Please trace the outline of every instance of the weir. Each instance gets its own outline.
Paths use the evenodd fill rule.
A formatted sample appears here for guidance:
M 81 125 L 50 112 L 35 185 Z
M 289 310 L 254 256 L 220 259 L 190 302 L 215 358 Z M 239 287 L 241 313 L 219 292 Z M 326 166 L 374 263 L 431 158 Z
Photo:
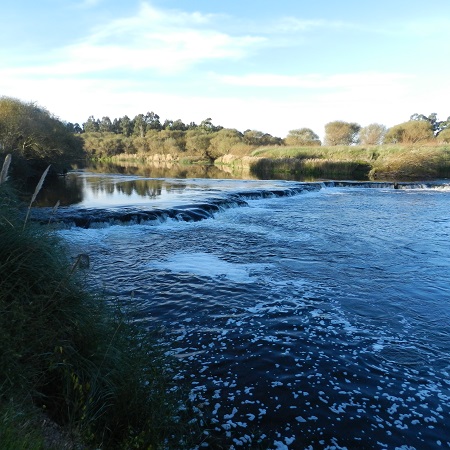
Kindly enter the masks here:
M 45 224 L 51 221 L 67 227 L 74 226 L 84 228 L 107 226 L 118 224 L 156 224 L 171 220 L 190 222 L 195 222 L 214 217 L 216 213 L 232 208 L 249 206 L 247 201 L 272 198 L 290 197 L 304 193 L 316 191 L 326 188 L 337 188 L 398 189 L 402 190 L 411 189 L 450 189 L 450 183 L 442 182 L 370 182 L 348 181 L 324 181 L 320 182 L 297 182 L 285 188 L 277 188 L 242 190 L 232 192 L 222 191 L 219 196 L 200 200 L 194 203 L 165 208 L 157 208 L 153 206 L 150 200 L 148 206 L 121 206 L 105 208 L 98 207 L 92 208 L 60 207 L 56 212 L 48 207 L 34 208 L 31 213 L 31 220 Z

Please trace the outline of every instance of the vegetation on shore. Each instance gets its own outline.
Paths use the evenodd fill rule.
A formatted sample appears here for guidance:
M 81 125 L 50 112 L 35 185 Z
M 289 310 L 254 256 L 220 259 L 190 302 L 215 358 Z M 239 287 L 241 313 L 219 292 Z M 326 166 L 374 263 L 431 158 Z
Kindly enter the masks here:
M 30 168 L 42 170 L 52 163 L 52 171 L 61 172 L 68 160 L 82 159 L 143 162 L 147 164 L 175 163 L 182 164 L 216 164 L 246 167 L 256 177 L 273 177 L 284 176 L 332 178 L 352 177 L 371 179 L 389 178 L 399 179 L 438 178 L 449 175 L 448 151 L 450 144 L 450 117 L 439 121 L 436 115 L 413 114 L 408 121 L 389 128 L 375 122 L 362 128 L 358 123 L 350 123 L 338 120 L 325 124 L 324 146 L 315 132 L 308 128 L 292 129 L 284 139 L 256 130 L 239 131 L 212 124 L 210 117 L 199 124 L 192 122 L 186 124 L 179 120 L 162 120 L 153 112 L 139 114 L 132 119 L 127 116 L 111 120 L 107 115 L 100 120 L 90 116 L 83 125 L 62 122 L 43 108 L 6 97 L 0 97 L 0 154 L 13 153 L 15 162 L 13 171 L 19 175 L 29 176 Z
M 82 443 L 83 448 L 136 449 L 183 448 L 185 436 L 189 435 L 182 410 L 187 411 L 187 402 L 182 390 L 173 379 L 175 366 L 154 334 L 129 320 L 124 312 L 83 288 L 89 262 L 89 255 L 81 254 L 70 263 L 61 241 L 49 228 L 24 222 L 23 206 L 19 204 L 6 180 L 5 169 L 0 176 L 0 242 L 0 429 L 1 449 L 41 449 L 50 447 L 46 434 L 49 423 L 63 427 L 67 435 L 63 446 L 61 442 L 54 444 L 54 448 L 75 447 L 74 442 Z
M 130 120 L 126 117 L 112 122 L 106 117 L 96 121 L 92 116 L 84 125 L 82 136 L 87 154 L 92 158 L 142 162 L 150 165 L 175 162 L 210 163 L 235 167 L 246 167 L 253 176 L 261 178 L 282 177 L 350 178 L 365 179 L 421 179 L 449 177 L 450 119 L 439 121 L 435 113 L 429 116 L 413 114 L 408 121 L 388 129 L 383 125 L 375 123 L 362 128 L 358 123 L 335 121 L 325 125 L 324 147 L 316 134 L 309 128 L 292 129 L 284 140 L 256 130 L 247 130 L 242 133 L 237 130 L 213 126 L 210 118 L 198 125 L 192 123 L 188 126 L 179 121 L 167 121 L 162 125 L 157 115 L 149 113 Z
M 331 178 L 378 179 L 434 179 L 450 177 L 450 145 L 386 145 L 375 146 L 344 146 L 322 147 L 276 147 L 262 148 L 254 151 L 251 156 L 259 158 L 249 167 L 253 174 L 263 176 L 274 176 L 278 174 L 294 174 L 306 177 Z M 235 160 L 234 164 L 239 164 L 239 160 Z
M 11 171 L 17 181 L 32 177 L 39 177 L 46 167 L 51 163 L 51 175 L 70 167 L 70 163 L 77 159 L 84 158 L 83 142 L 79 135 L 74 134 L 64 123 L 45 109 L 33 103 L 25 103 L 9 97 L 0 97 L 0 157 L 12 154 L 13 158 L 11 166 Z

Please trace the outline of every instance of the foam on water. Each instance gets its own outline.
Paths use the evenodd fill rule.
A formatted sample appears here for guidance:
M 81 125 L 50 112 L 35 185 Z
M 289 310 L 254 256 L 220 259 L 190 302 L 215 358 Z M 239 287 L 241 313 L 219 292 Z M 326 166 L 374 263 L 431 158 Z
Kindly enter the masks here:
M 240 264 L 227 262 L 212 254 L 203 252 L 193 253 L 180 252 L 172 255 L 166 259 L 149 263 L 149 268 L 160 270 L 166 270 L 174 272 L 195 274 L 202 277 L 219 278 L 225 279 L 237 283 L 248 283 L 254 281 L 251 272 L 255 270 L 270 269 L 269 267 L 259 264 Z
M 225 448 L 311 449 L 322 448 L 366 449 L 371 448 L 449 448 L 450 384 L 450 328 L 449 289 L 450 257 L 447 244 L 450 233 L 450 199 L 445 191 L 381 190 L 338 187 L 290 198 L 276 198 L 249 201 L 249 207 L 228 210 L 199 223 L 170 222 L 157 226 L 116 226 L 99 230 L 61 230 L 75 252 L 88 247 L 93 263 L 93 283 L 127 303 L 132 298 L 136 318 L 146 324 L 163 323 L 173 352 L 179 359 L 182 368 L 175 378 L 190 385 L 190 399 L 209 426 L 197 448 L 220 441 Z

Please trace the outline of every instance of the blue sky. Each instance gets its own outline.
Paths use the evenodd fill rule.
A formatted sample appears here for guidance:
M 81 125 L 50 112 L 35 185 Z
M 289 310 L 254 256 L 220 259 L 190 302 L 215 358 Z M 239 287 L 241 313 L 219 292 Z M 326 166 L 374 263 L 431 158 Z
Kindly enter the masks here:
M 325 123 L 334 120 L 354 121 L 364 126 L 375 122 L 390 126 L 406 121 L 412 113 L 437 113 L 440 119 L 450 116 L 450 17 L 448 0 L 436 0 L 431 3 L 413 0 L 342 1 L 264 0 L 164 0 L 135 1 L 97 0 L 5 0 L 1 6 L 0 49 L 0 94 L 38 103 L 63 120 L 82 123 L 90 116 L 116 118 L 154 111 L 164 119 L 200 122 L 209 116 L 215 124 L 240 130 L 254 129 L 284 138 L 291 129 L 309 127 L 322 137 Z

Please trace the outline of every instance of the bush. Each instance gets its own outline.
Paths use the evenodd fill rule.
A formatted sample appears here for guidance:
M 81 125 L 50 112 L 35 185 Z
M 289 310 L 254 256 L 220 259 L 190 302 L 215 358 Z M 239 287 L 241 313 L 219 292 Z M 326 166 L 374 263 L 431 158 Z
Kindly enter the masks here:
M 392 127 L 388 130 L 384 138 L 384 144 L 395 144 L 399 143 L 404 144 L 409 144 L 432 141 L 434 137 L 432 126 L 428 121 L 420 121 L 412 120 Z

